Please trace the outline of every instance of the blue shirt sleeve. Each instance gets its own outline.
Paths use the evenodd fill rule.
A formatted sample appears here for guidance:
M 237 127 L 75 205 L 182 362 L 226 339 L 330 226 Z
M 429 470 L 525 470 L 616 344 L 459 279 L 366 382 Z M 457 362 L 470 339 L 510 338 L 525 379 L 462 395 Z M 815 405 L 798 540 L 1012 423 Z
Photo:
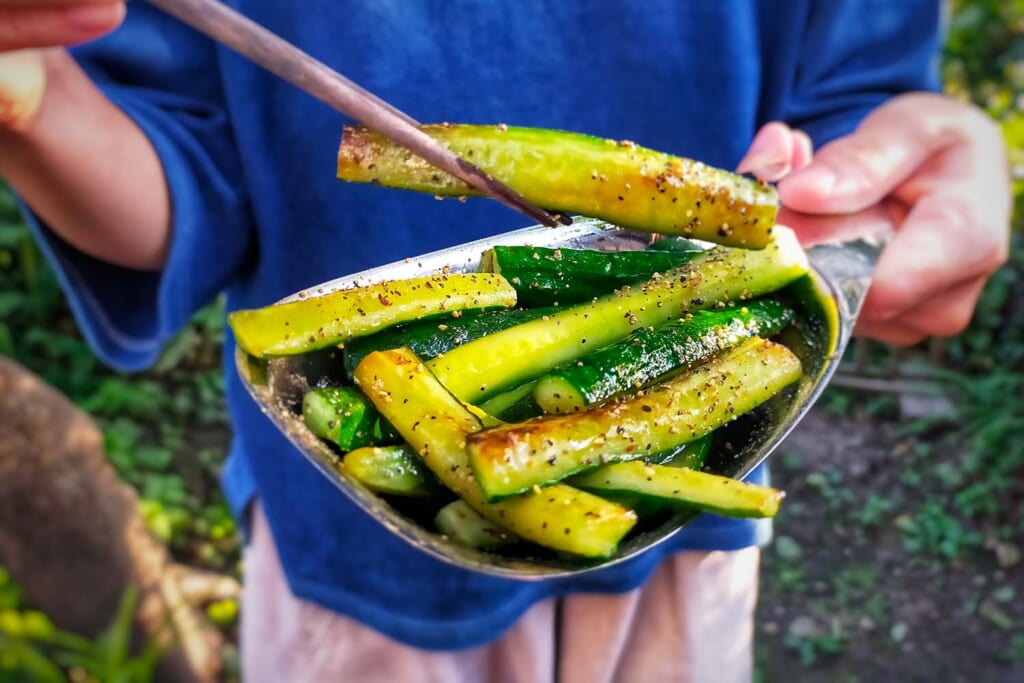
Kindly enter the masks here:
M 788 123 L 807 132 L 818 146 L 852 132 L 869 112 L 893 96 L 903 92 L 940 89 L 939 57 L 942 34 L 942 4 L 936 0 L 815 0 L 810 3 L 808 21 L 791 93 L 784 115 Z
M 188 28 L 142 3 L 131 3 L 126 22 L 116 33 L 72 53 L 102 91 L 144 131 L 160 158 L 172 200 L 172 239 L 168 261 L 162 273 L 149 273 L 112 266 L 87 256 L 62 241 L 27 210 L 29 222 L 49 260 L 57 269 L 72 308 L 88 341 L 106 363 L 123 370 L 142 369 L 156 360 L 165 341 L 187 323 L 194 311 L 215 297 L 250 262 L 256 242 L 232 131 L 226 112 L 214 44 Z M 131 193 L 131 186 L 115 190 Z

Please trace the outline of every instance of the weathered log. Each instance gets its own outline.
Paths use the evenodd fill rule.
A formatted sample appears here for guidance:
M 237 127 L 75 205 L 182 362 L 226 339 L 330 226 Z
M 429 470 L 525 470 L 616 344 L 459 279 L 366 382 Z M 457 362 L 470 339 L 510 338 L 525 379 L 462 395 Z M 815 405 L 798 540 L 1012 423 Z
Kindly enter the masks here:
M 57 391 L 11 360 L 0 357 L 0 559 L 34 605 L 45 611 L 59 627 L 93 637 L 111 623 L 126 587 L 133 584 L 141 589 L 136 621 L 138 637 L 173 647 L 160 665 L 159 680 L 194 683 L 216 680 L 220 667 L 221 636 L 185 598 L 165 546 L 149 531 L 139 514 L 136 492 L 121 482 L 105 457 L 102 434 L 90 418 Z

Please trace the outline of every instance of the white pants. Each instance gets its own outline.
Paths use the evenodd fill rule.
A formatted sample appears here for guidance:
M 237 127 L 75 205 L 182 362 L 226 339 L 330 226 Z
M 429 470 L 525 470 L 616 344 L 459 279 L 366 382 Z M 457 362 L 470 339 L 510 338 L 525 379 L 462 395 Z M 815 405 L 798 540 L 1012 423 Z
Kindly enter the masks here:
M 665 560 L 645 585 L 629 593 L 610 595 L 574 595 L 535 603 L 501 639 L 472 649 L 452 652 L 423 651 L 397 642 L 349 618 L 293 596 L 287 586 L 266 520 L 257 504 L 254 509 L 251 543 L 245 552 L 246 575 L 241 624 L 243 681 L 247 683 L 314 683 L 340 681 L 359 683 L 747 683 L 752 679 L 753 612 L 756 600 L 759 553 L 756 547 L 734 552 L 685 552 Z

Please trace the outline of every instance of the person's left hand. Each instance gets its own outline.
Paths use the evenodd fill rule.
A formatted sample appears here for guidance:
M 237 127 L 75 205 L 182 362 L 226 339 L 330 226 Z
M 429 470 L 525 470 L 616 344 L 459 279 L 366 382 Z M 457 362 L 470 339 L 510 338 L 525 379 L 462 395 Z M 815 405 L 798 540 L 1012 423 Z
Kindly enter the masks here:
M 872 112 L 851 135 L 835 140 L 813 155 L 809 136 L 777 122 L 762 127 L 738 169 L 777 182 L 782 206 L 778 221 L 795 229 L 804 245 L 860 235 L 896 231 L 881 256 L 856 329 L 858 334 L 901 345 L 914 344 L 930 336 L 948 336 L 961 332 L 970 321 L 978 297 L 989 276 L 1007 259 L 1011 198 L 1005 143 L 997 126 L 981 110 L 935 94 L 915 93 L 897 97 Z

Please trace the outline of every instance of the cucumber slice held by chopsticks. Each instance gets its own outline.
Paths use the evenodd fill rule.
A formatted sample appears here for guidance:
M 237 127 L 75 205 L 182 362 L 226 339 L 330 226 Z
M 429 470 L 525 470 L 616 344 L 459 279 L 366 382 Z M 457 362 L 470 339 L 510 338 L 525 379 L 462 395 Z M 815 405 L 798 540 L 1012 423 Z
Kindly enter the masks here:
M 771 186 L 700 162 L 648 149 L 629 141 L 617 141 L 563 131 L 506 126 L 433 124 L 421 129 L 461 156 L 522 194 L 528 201 L 551 210 L 596 217 L 626 228 L 697 238 L 733 246 L 761 248 L 768 244 L 778 209 L 777 193 Z M 465 183 L 441 171 L 397 144 L 362 127 L 345 127 L 338 155 L 337 176 L 341 180 L 370 183 L 430 193 L 439 196 L 462 196 L 479 194 Z

